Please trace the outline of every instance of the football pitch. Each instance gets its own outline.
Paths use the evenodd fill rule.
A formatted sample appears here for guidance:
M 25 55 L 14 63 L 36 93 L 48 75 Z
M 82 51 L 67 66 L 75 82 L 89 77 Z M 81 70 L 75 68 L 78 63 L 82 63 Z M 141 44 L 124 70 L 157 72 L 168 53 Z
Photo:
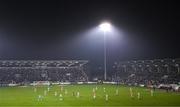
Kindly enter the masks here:
M 0 87 L 0 106 L 2 107 L 7 106 L 16 107 L 20 106 L 23 107 L 27 106 L 32 107 L 44 106 L 48 107 L 57 106 L 180 106 L 180 93 L 170 92 L 168 92 L 168 93 L 163 90 L 155 90 L 152 95 L 150 89 L 137 87 L 132 87 L 132 92 L 133 96 L 132 98 L 130 92 L 130 88 L 129 86 L 117 85 L 67 85 L 61 86 L 57 85 L 53 85 L 48 88 L 48 86 L 42 86 L 12 87 Z M 138 100 L 138 92 L 140 93 L 139 98 Z

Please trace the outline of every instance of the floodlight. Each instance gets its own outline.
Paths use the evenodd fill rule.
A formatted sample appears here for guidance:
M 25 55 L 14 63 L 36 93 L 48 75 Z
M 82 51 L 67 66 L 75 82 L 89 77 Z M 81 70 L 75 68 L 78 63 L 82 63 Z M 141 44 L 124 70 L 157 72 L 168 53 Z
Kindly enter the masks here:
M 103 22 L 105 23 L 100 24 L 99 28 L 100 26 L 100 30 L 105 31 L 103 32 L 107 32 L 111 30 L 111 24 L 107 22 Z

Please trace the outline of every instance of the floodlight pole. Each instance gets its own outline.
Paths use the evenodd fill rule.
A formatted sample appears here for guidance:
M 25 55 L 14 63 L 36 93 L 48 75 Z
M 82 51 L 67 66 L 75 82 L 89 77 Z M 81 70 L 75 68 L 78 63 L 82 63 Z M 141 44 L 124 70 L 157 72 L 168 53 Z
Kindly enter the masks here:
M 104 40 L 104 79 L 106 82 L 107 76 L 107 68 L 106 61 L 107 63 L 106 52 L 106 34 L 109 30 L 110 32 L 110 27 L 111 27 L 110 23 L 105 22 L 101 24 L 100 27 L 103 32 Z
M 103 31 L 104 41 L 104 79 L 106 82 L 107 76 L 107 71 L 106 60 L 107 62 L 106 55 L 106 31 Z

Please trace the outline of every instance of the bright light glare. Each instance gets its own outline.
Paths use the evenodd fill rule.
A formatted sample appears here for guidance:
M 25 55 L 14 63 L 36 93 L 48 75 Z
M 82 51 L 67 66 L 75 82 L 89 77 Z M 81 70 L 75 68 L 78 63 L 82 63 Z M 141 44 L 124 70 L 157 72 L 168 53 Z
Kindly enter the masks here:
M 102 23 L 99 27 L 101 28 L 99 29 L 105 32 L 107 32 L 111 30 L 111 24 L 107 22 Z

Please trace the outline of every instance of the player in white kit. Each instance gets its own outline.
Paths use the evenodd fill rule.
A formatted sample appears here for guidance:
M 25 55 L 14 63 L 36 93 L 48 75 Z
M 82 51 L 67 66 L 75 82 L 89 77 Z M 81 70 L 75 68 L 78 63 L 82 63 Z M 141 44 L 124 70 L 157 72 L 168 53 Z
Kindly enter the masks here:
M 105 96 L 105 100 L 108 101 L 109 99 L 109 97 L 107 93 Z
M 78 92 L 77 91 L 77 96 L 75 97 L 79 98 L 80 97 L 80 93 Z

